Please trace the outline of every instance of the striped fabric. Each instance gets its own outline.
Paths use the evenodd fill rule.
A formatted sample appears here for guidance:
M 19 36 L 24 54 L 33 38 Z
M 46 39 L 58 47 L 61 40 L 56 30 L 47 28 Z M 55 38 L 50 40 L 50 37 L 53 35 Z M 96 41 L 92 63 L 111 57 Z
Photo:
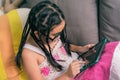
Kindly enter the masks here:
M 21 23 L 21 16 L 18 12 L 22 11 L 18 9 L 19 10 L 13 10 L 6 14 L 2 16 L 0 16 L 0 80 L 27 80 L 27 78 L 23 70 L 20 71 L 17 67 L 15 63 L 15 56 L 17 53 L 19 46 L 22 33 L 23 23 Z M 26 12 L 25 15 L 27 15 Z M 24 10 L 26 11 L 25 8 Z M 23 10 L 22 12 L 24 12 Z M 24 20 L 23 22 L 25 22 Z

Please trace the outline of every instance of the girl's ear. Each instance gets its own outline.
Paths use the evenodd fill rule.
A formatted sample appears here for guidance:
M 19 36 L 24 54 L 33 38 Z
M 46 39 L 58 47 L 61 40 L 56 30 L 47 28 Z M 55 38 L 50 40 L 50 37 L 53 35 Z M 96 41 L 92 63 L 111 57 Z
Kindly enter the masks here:
M 34 33 L 37 39 L 39 39 L 38 32 L 39 31 L 34 31 Z

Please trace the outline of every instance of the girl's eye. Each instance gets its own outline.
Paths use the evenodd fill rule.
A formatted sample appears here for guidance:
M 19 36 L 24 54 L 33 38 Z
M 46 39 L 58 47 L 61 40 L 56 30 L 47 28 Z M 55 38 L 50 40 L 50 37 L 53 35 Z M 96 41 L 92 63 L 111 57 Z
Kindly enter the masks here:
M 61 32 L 53 35 L 55 37 L 53 38 L 49 37 L 49 39 L 53 41 L 55 39 L 61 34 Z
M 61 33 L 54 34 L 54 36 L 58 36 L 62 33 L 60 32 Z
M 58 33 L 53 36 L 58 36 L 60 34 Z

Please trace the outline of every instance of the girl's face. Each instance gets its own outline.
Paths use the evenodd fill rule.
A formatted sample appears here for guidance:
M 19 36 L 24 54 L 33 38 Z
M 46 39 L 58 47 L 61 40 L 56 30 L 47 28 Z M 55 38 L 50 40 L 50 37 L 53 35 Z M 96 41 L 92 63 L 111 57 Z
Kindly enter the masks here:
M 49 39 L 52 41 L 57 38 L 60 38 L 60 35 L 65 26 L 65 21 L 63 20 L 59 25 L 55 25 L 51 31 L 49 35 Z

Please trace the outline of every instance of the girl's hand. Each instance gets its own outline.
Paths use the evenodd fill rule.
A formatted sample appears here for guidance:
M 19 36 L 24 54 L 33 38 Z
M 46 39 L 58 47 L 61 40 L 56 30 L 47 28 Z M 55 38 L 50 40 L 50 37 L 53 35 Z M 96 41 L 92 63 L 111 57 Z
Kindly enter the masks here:
M 70 64 L 68 69 L 65 73 L 65 75 L 69 77 L 69 78 L 73 78 L 74 77 L 79 73 L 80 73 L 80 70 L 85 63 L 84 61 L 74 60 L 73 60 L 71 64 Z
M 10 12 L 8 11 L 18 8 L 12 4 L 8 4 L 10 5 L 6 5 L 4 8 L 5 13 Z

